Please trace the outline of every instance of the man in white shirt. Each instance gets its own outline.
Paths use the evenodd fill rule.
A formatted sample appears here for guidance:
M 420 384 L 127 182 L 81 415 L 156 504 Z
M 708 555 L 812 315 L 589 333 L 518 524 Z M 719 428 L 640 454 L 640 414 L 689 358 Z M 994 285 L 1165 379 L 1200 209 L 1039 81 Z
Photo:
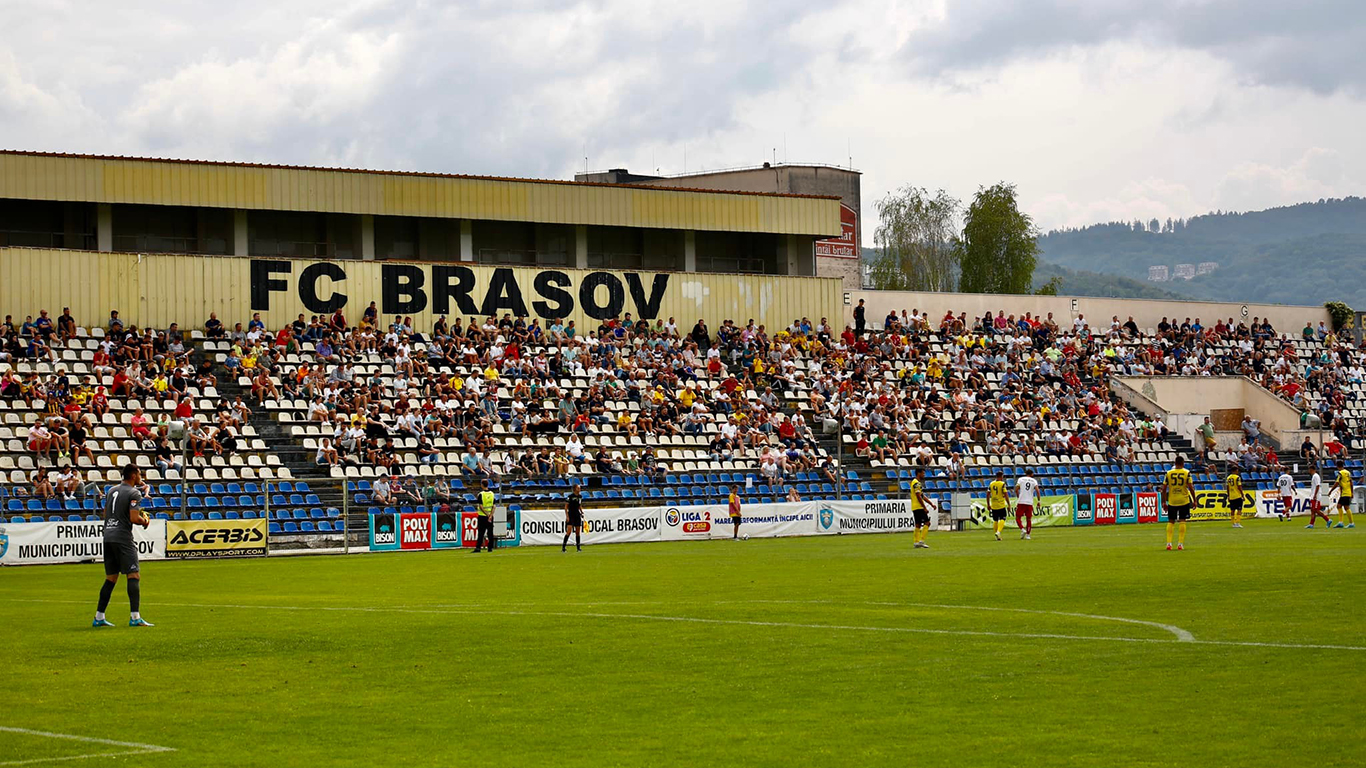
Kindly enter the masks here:
M 1331 528 L 1331 522 L 1321 503 L 1322 484 L 1320 474 L 1316 466 L 1312 473 L 1310 483 L 1311 489 L 1309 505 L 1311 517 L 1310 522 L 1305 528 L 1313 530 L 1317 518 L 1322 516 L 1326 527 Z
M 1283 521 L 1289 520 L 1293 506 L 1295 487 L 1295 482 L 1292 476 L 1286 471 L 1281 474 L 1277 480 L 1276 485 L 1282 504 L 1282 510 L 1277 517 Z
M 1017 527 L 1022 531 L 1021 538 L 1030 541 L 1032 532 L 1032 519 L 1039 487 L 1038 481 L 1034 478 L 1032 468 L 1026 468 L 1024 475 L 1017 480 L 1015 489 L 1017 498 L 1016 519 Z

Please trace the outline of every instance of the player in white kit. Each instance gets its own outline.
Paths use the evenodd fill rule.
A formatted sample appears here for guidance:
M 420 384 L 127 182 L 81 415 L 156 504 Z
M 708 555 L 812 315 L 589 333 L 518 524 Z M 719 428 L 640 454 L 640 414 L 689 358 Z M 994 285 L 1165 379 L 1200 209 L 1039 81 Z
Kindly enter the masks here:
M 1285 521 L 1289 520 L 1293 506 L 1295 487 L 1295 482 L 1292 476 L 1287 472 L 1283 472 L 1278 478 L 1276 484 L 1277 490 L 1282 502 L 1282 511 L 1278 515 L 1278 519 Z
M 1027 468 L 1024 475 L 1017 480 L 1016 485 L 1017 506 L 1016 511 L 1016 522 L 1021 531 L 1021 539 L 1030 540 L 1032 533 L 1032 519 L 1039 487 L 1039 483 L 1033 476 L 1032 468 Z

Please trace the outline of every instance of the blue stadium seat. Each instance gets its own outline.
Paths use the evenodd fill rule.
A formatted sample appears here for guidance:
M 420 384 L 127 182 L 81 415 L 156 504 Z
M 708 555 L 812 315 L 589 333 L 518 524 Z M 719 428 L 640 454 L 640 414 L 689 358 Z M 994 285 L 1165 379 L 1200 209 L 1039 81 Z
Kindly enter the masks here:
M 283 533 L 298 533 L 299 531 L 298 524 L 291 521 L 283 523 Z
M 283 530 L 280 524 L 275 522 L 270 522 L 268 525 L 268 530 L 269 534 L 274 535 L 282 534 Z
M 223 520 L 223 513 L 216 511 L 212 511 L 208 513 L 207 518 L 210 520 Z

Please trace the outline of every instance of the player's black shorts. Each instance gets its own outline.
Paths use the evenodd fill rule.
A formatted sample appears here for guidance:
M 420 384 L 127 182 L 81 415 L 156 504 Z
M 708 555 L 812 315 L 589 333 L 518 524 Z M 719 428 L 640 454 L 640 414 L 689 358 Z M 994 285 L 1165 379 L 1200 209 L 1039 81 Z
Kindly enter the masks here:
M 1231 511 L 1241 511 L 1244 506 L 1244 500 L 1241 498 L 1234 498 L 1230 497 L 1228 500 L 1228 506 Z
M 989 511 L 992 521 L 1003 521 L 1007 519 L 1007 510 L 1004 508 L 996 509 L 994 508 Z
M 915 509 L 913 512 L 914 522 L 916 527 L 927 526 L 930 524 L 930 516 L 928 511 L 924 509 Z
M 1189 504 L 1184 505 L 1171 505 L 1167 506 L 1167 518 L 1169 523 L 1182 522 L 1189 521 L 1191 514 L 1191 508 Z
M 134 574 L 139 572 L 138 550 L 136 544 L 131 542 L 113 542 L 105 540 L 103 546 L 103 553 L 106 575 L 127 574 Z
M 1346 496 L 1344 497 L 1339 497 L 1337 504 L 1338 507 L 1343 508 L 1350 508 L 1352 501 L 1352 496 Z
M 567 516 L 567 525 L 570 527 L 581 527 L 583 523 L 583 518 L 581 513 L 579 514 L 569 513 Z

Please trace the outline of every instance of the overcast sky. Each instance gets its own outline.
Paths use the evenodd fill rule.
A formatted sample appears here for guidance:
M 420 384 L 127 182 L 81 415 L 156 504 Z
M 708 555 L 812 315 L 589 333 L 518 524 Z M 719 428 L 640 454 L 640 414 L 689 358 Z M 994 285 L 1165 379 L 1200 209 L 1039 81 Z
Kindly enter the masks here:
M 1018 184 L 1024 208 L 1045 228 L 1117 219 L 1188 216 L 1217 208 L 1243 210 L 1366 192 L 1366 3 L 1361 0 L 860 0 L 790 1 L 505 0 L 441 3 L 252 0 L 94 3 L 66 0 L 0 0 L 0 145 L 6 148 L 562 178 L 586 167 L 682 173 L 695 170 L 783 160 L 853 165 L 864 173 L 865 216 L 888 190 L 908 183 L 970 197 L 978 186 L 1004 180 Z

